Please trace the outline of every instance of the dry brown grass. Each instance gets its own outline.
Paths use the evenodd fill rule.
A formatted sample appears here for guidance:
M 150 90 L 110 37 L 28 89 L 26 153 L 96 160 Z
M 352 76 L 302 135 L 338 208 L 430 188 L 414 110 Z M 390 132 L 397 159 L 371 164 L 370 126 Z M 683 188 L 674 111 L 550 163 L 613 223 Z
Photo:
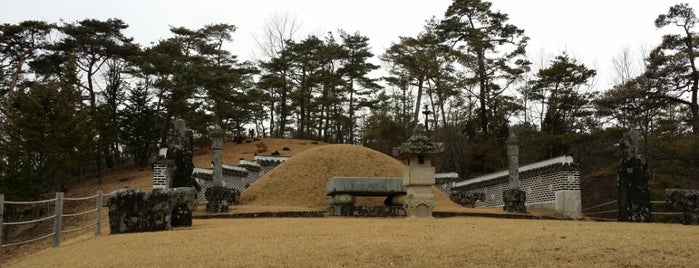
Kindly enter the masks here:
M 65 244 L 58 248 L 48 249 L 18 260 L 7 263 L 7 267 L 284 267 L 382 267 L 387 266 L 406 267 L 455 267 L 460 266 L 511 267 L 696 267 L 696 242 L 699 238 L 699 230 L 694 226 L 659 224 L 607 223 L 572 221 L 496 219 L 472 217 L 457 217 L 429 220 L 408 220 L 400 218 L 387 218 L 223 219 L 196 220 L 192 227 L 163 232 L 111 235 L 83 238 L 79 241 Z
M 106 194 L 122 188 L 141 189 L 152 189 L 152 172 L 149 168 L 139 169 L 126 166 L 111 170 L 105 169 L 100 184 L 96 178 L 86 179 L 82 182 L 75 185 L 65 192 L 65 197 L 85 197 L 94 195 L 97 190 L 101 190 Z M 264 138 L 260 141 L 266 144 L 268 151 L 262 154 L 268 154 L 274 151 L 278 151 L 284 155 L 292 156 L 308 149 L 324 145 L 326 143 L 318 142 L 314 145 L 312 141 L 295 139 L 282 139 Z M 237 164 L 240 158 L 252 160 L 256 149 L 255 142 L 237 144 L 228 141 L 224 146 L 224 164 Z M 49 238 L 38 242 L 26 244 L 22 246 L 3 248 L 2 262 L 16 258 L 20 258 L 26 255 L 49 247 L 51 243 Z M 7 228 L 14 228 L 11 242 L 23 241 L 50 233 L 52 223 L 47 221 L 36 227 L 28 226 L 16 226 Z M 94 209 L 94 203 L 90 202 L 65 202 L 64 213 L 74 213 Z M 72 229 L 84 226 L 95 220 L 90 215 L 77 218 L 69 218 L 64 220 L 64 230 Z M 196 166 L 209 167 L 212 159 L 211 152 L 196 149 L 193 161 Z M 307 208 L 296 207 L 275 206 L 277 207 L 261 208 L 252 207 L 240 209 L 247 212 L 268 211 L 290 211 L 307 210 Z M 93 230 L 89 228 L 80 232 L 67 233 L 62 235 L 63 241 L 74 239 L 83 234 L 88 234 Z M 105 225 L 104 229 L 107 229 L 106 211 L 102 220 Z M 288 147 L 291 151 L 283 151 L 283 147 Z M 4 237 L 7 243 L 8 237 Z
M 94 238 L 89 230 L 63 242 L 59 248 L 46 248 L 48 243 L 40 243 L 20 248 L 24 257 L 16 257 L 2 262 L 8 267 L 115 267 L 126 266 L 149 267 L 244 267 L 277 266 L 296 267 L 381 266 L 436 267 L 459 266 L 538 266 L 547 267 L 557 266 L 694 267 L 694 246 L 699 239 L 699 229 L 692 226 L 660 224 L 603 223 L 580 221 L 521 220 L 468 217 L 459 217 L 428 220 L 408 220 L 400 218 L 335 218 L 196 219 L 192 227 L 163 232 L 109 235 L 105 214 L 102 235 Z M 262 139 L 270 152 L 276 150 L 286 155 L 297 155 L 278 168 L 288 165 L 284 179 L 277 178 L 277 185 L 264 191 L 254 191 L 256 183 L 244 195 L 258 197 L 241 206 L 231 206 L 231 213 L 286 211 L 314 211 L 326 209 L 329 199 L 324 194 L 324 186 L 330 171 L 347 170 L 372 170 L 377 167 L 363 165 L 379 161 L 387 173 L 358 173 L 331 172 L 335 176 L 402 176 L 402 163 L 377 152 L 357 146 L 326 146 L 312 144 L 308 141 L 285 139 Z M 124 170 L 105 176 L 103 184 L 87 183 L 75 189 L 66 196 L 88 196 L 98 189 L 108 192 L 124 187 L 149 189 L 151 185 L 151 171 Z M 224 152 L 224 163 L 236 164 L 240 158 L 251 159 L 256 147 L 254 143 L 240 144 L 227 143 Z M 440 192 L 434 190 L 437 201 L 437 211 L 477 213 L 502 213 L 501 209 L 471 209 L 458 206 Z M 308 148 L 333 155 L 331 159 L 321 159 L 301 155 Z M 209 153 L 194 156 L 196 166 L 207 167 L 212 159 Z M 529 210 L 534 215 L 550 215 L 549 211 Z M 267 196 L 270 192 L 280 190 L 283 194 L 277 197 Z M 292 190 L 289 181 L 304 187 Z M 282 147 L 289 147 L 292 151 L 281 151 Z M 348 151 L 356 156 L 348 159 Z

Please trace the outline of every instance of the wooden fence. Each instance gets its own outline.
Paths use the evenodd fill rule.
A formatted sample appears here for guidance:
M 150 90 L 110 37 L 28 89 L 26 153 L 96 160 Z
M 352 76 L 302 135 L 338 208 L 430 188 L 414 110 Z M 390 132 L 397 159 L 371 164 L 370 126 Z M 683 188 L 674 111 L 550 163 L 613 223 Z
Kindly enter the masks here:
M 4 194 L 0 194 L 0 263 L 2 260 L 2 248 L 21 245 L 34 242 L 51 237 L 53 238 L 52 247 L 59 247 L 61 240 L 61 234 L 79 231 L 95 226 L 95 235 L 101 234 L 101 216 L 103 195 L 101 191 L 97 191 L 95 195 L 86 197 L 76 198 L 65 198 L 63 192 L 57 192 L 55 198 L 46 200 L 25 202 L 23 201 L 7 201 Z M 53 219 L 53 232 L 22 241 L 5 244 L 3 235 L 5 226 L 29 224 L 35 224 Z M 54 210 L 54 214 L 46 217 L 23 221 L 5 222 L 5 205 L 19 205 L 48 204 L 55 201 Z M 95 199 L 96 204 L 94 209 L 79 212 L 71 214 L 63 214 L 63 201 L 85 201 Z M 66 218 L 86 215 L 91 213 L 95 213 L 95 221 L 83 226 L 72 229 L 63 230 L 63 219 Z

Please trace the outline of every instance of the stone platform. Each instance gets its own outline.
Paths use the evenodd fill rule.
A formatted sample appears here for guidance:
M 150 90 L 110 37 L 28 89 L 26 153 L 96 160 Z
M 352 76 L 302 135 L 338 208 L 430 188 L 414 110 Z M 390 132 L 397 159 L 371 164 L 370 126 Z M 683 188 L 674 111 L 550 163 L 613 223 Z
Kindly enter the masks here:
M 405 215 L 401 200 L 406 194 L 406 190 L 403 184 L 403 178 L 394 178 L 374 177 L 370 178 L 364 177 L 333 177 L 326 183 L 326 195 L 331 197 L 331 214 L 335 216 L 371 216 L 375 215 L 388 216 L 394 216 Z M 370 208 L 354 206 L 357 196 L 386 196 L 385 202 L 386 207 Z

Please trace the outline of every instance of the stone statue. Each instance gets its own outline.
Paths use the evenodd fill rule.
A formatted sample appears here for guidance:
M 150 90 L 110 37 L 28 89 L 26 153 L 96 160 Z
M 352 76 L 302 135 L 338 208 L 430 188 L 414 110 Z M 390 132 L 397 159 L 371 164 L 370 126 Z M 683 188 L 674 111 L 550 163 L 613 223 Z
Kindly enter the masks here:
M 666 199 L 665 206 L 669 209 L 682 211 L 682 216 L 680 220 L 683 224 L 688 225 L 699 225 L 699 190 L 681 189 L 666 189 Z
M 617 186 L 619 207 L 618 216 L 618 221 L 645 222 L 651 222 L 651 216 L 648 180 L 649 182 L 649 176 L 648 165 L 643 154 L 643 142 L 639 133 L 633 130 L 624 134 L 623 138 L 620 143 L 621 155 L 621 161 L 618 173 Z
M 458 192 L 452 192 L 450 195 L 450 199 L 454 202 L 462 206 L 467 207 L 474 208 L 477 201 L 485 201 L 485 194 L 483 193 L 472 193 L 460 191 Z
M 167 174 L 170 188 L 185 187 L 194 187 L 200 190 L 199 186 L 191 177 L 194 168 L 193 159 L 193 135 L 191 130 L 187 129 L 184 120 L 178 119 L 175 123 L 174 134 L 169 143 L 166 156 L 167 161 Z

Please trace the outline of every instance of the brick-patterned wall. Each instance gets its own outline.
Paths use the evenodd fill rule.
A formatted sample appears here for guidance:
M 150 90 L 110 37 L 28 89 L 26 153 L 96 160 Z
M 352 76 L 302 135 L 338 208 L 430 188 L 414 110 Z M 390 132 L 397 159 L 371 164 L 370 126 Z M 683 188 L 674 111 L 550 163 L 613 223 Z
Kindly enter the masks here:
M 580 171 L 579 167 L 570 156 L 561 156 L 522 166 L 519 167 L 520 187 L 527 195 L 525 204 L 528 206 L 535 206 L 546 207 L 557 206 L 556 193 L 560 191 L 580 191 Z M 509 184 L 509 176 L 508 171 L 504 170 L 467 180 L 453 183 L 451 189 L 454 192 L 481 193 L 485 194 L 485 201 L 476 201 L 476 206 L 494 207 L 503 205 L 503 199 L 502 195 L 503 191 L 507 189 Z
M 223 175 L 223 186 L 236 189 L 242 192 L 250 185 L 265 174 L 284 161 L 289 157 L 280 157 L 279 160 L 275 159 L 269 160 L 270 159 L 251 161 L 241 161 L 242 165 L 236 166 L 224 164 Z M 193 174 L 194 177 L 201 187 L 201 191 L 198 195 L 198 201 L 201 203 L 207 203 L 204 194 L 205 190 L 213 185 L 212 176 L 213 173 L 210 168 L 196 168 Z
M 155 163 L 154 162 L 153 171 L 153 189 L 156 189 L 167 188 L 167 175 L 166 170 L 167 172 L 165 161 L 159 161 Z
M 565 190 L 580 190 L 580 178 L 579 171 L 573 170 L 551 170 L 553 171 L 532 176 L 520 177 L 521 185 L 521 189 L 526 192 L 527 196 L 526 204 L 530 204 L 554 202 L 556 199 L 555 195 L 556 191 Z M 497 183 L 480 188 L 467 190 L 467 192 L 472 192 L 485 193 L 486 201 L 476 201 L 476 206 L 494 207 L 503 205 L 503 201 L 502 192 L 506 190 L 508 185 L 507 180 L 499 180 Z

